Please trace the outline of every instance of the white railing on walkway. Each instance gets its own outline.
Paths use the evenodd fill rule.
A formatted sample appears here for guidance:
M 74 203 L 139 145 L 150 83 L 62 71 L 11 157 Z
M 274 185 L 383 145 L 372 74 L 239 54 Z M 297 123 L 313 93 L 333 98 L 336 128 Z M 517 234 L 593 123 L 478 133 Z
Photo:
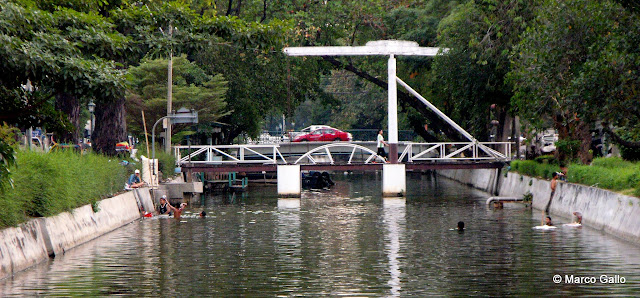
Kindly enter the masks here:
M 377 155 L 377 153 L 366 147 L 352 143 L 342 142 L 337 143 L 331 143 L 317 147 L 303 155 L 294 162 L 294 164 L 298 164 L 306 159 L 312 164 L 325 163 L 335 164 L 334 154 L 350 154 L 346 164 L 352 164 L 357 155 L 364 157 L 360 162 L 366 164 L 376 162 L 384 162 L 383 158 Z M 343 150 L 333 151 L 332 155 L 332 150 L 337 148 L 341 148 Z M 349 153 L 349 150 L 344 150 L 346 148 L 351 148 Z
M 278 149 L 279 145 L 197 145 L 195 146 L 174 146 L 174 155 L 176 158 L 176 163 L 179 165 L 191 163 L 194 164 L 222 164 L 226 163 L 243 164 L 253 164 L 257 163 L 264 164 L 276 164 L 280 161 L 284 164 L 288 163 L 281 154 Z M 256 150 L 267 150 L 271 153 L 263 154 Z M 185 151 L 185 156 L 182 155 Z
M 451 142 L 449 143 L 405 143 L 406 147 L 402 153 L 398 160 L 402 161 L 406 159 L 408 162 L 423 161 L 445 161 L 468 160 L 486 160 L 507 161 L 511 160 L 512 154 L 511 150 L 512 142 Z
M 290 152 L 282 148 L 289 145 L 283 144 L 262 145 L 258 144 L 234 145 L 213 145 L 173 146 L 177 165 L 192 164 L 289 164 L 280 151 L 287 152 L 287 158 L 296 161 L 291 164 L 334 164 L 338 163 L 345 164 L 366 164 L 385 161 L 372 149 L 358 144 L 347 142 L 338 142 L 321 145 L 310 150 L 307 148 L 298 153 Z M 510 161 L 512 157 L 511 149 L 513 144 L 509 142 L 459 142 L 437 143 L 418 143 L 406 142 L 401 145 L 405 147 L 398 160 L 399 162 L 442 161 L 450 162 L 461 161 Z

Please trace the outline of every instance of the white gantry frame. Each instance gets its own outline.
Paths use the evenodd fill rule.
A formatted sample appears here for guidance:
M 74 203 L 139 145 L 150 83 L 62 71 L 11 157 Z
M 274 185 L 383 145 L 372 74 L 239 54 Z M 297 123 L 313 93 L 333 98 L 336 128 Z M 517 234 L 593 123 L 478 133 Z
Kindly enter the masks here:
M 292 56 L 361 56 L 376 55 L 389 56 L 388 65 L 388 136 L 390 163 L 396 163 L 398 138 L 397 107 L 396 64 L 396 60 L 395 56 L 437 56 L 442 50 L 436 47 L 420 47 L 417 42 L 396 40 L 380 40 L 367 42 L 365 46 L 325 46 L 303 47 L 288 47 L 283 50 L 285 54 Z M 444 53 L 448 49 L 442 49 Z
M 279 151 L 279 145 L 276 144 L 272 145 L 207 145 L 185 146 L 174 146 L 176 161 L 178 165 L 190 163 L 195 164 L 223 164 L 227 163 L 242 164 L 253 164 L 257 163 L 264 164 L 277 164 L 279 159 L 283 164 L 287 163 Z M 266 155 L 258 152 L 259 149 L 270 149 L 271 154 Z M 196 150 L 183 157 L 181 155 L 181 150 Z M 250 155 L 252 159 L 247 159 L 245 155 Z M 218 159 L 213 159 L 214 156 L 219 157 Z
M 347 164 L 352 164 L 353 159 L 356 154 L 356 150 L 360 149 L 360 150 L 370 154 L 364 162 L 366 165 L 375 161 L 384 162 L 384 159 L 378 155 L 372 150 L 366 147 L 360 145 L 349 143 L 333 143 L 320 146 L 306 153 L 296 160 L 293 164 L 298 164 L 306 159 L 313 164 L 323 163 L 327 163 L 334 164 L 335 162 L 331 150 L 333 148 L 343 147 L 352 148 Z M 321 156 L 326 157 L 328 161 L 319 161 L 313 156 Z

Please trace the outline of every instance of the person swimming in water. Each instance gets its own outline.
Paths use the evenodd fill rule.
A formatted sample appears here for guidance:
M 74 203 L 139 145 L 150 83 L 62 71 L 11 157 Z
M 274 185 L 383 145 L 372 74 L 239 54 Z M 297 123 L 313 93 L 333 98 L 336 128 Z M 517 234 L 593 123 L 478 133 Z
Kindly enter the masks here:
M 545 222 L 544 225 L 549 226 L 553 226 L 553 224 L 551 219 L 552 218 L 548 216 L 545 218 Z
M 577 216 L 576 217 L 576 222 L 574 223 L 579 224 L 581 225 L 582 219 L 582 215 L 581 213 L 576 211 L 577 212 L 573 212 L 573 215 Z
M 187 203 L 181 203 L 180 206 L 180 208 L 176 208 L 168 204 L 168 208 L 170 208 L 171 209 L 173 213 L 173 217 L 176 219 L 180 219 L 182 213 L 184 209 L 187 205 Z
M 464 223 L 463 221 L 459 221 L 457 225 L 457 230 L 460 231 L 464 231 Z
M 161 214 L 169 214 L 170 210 L 172 210 L 168 207 L 171 205 L 167 202 L 167 198 L 166 195 L 163 195 L 160 199 L 160 203 L 158 206 L 158 213 Z

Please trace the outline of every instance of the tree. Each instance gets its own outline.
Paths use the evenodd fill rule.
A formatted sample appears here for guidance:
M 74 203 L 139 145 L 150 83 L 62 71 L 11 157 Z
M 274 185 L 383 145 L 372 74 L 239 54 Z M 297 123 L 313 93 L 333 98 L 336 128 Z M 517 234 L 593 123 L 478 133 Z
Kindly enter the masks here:
M 591 139 L 589 129 L 595 125 L 596 121 L 602 121 L 606 129 L 616 136 L 608 125 L 637 127 L 640 123 L 638 101 L 638 89 L 640 81 L 637 65 L 640 65 L 640 51 L 637 46 L 640 40 L 640 22 L 637 16 L 628 12 L 618 4 L 608 1 L 569 0 L 560 2 L 552 1 L 544 1 L 539 10 L 535 22 L 524 34 L 522 40 L 514 50 L 514 68 L 510 75 L 516 93 L 512 101 L 522 115 L 533 122 L 550 114 L 561 138 L 568 141 L 578 140 L 581 144 L 578 156 L 582 162 L 587 162 Z
M 119 51 L 126 46 L 126 39 L 117 33 L 110 32 L 112 25 L 103 17 L 94 13 L 83 13 L 57 5 L 53 11 L 42 10 L 37 5 L 45 2 L 16 1 L 0 3 L 0 39 L 2 43 L 0 54 L 7 59 L 0 67 L 0 77 L 2 100 L 7 103 L 8 113 L 3 113 L 8 123 L 37 125 L 58 128 L 60 134 L 71 132 L 67 139 L 74 142 L 77 138 L 77 133 L 72 132 L 79 127 L 78 108 L 93 98 L 98 102 L 98 106 L 111 104 L 123 96 L 123 79 L 122 72 L 116 68 L 113 61 L 99 56 Z M 11 114 L 11 108 L 25 107 L 24 98 L 28 98 L 26 105 L 43 105 L 36 109 Z M 107 131 L 118 131 L 111 126 L 118 124 L 109 122 L 112 118 L 96 123 L 97 131 L 104 125 Z M 31 81 L 37 92 L 26 94 L 20 90 L 27 81 Z M 49 121 L 60 115 L 53 107 L 67 116 L 65 120 Z
M 226 114 L 226 109 L 225 95 L 227 91 L 227 84 L 222 75 L 208 75 L 197 65 L 187 60 L 186 56 L 180 56 L 173 59 L 173 105 L 177 109 L 181 107 L 197 110 L 199 118 L 199 126 L 205 127 L 218 120 Z M 137 136 L 144 133 L 142 120 L 139 111 L 145 111 L 146 128 L 151 129 L 156 120 L 166 115 L 167 73 L 167 59 L 155 59 L 153 60 L 145 60 L 139 66 L 130 68 L 128 74 L 130 88 L 127 97 L 127 109 L 129 113 L 127 119 L 129 131 Z M 179 134 L 181 129 L 177 129 L 172 133 Z

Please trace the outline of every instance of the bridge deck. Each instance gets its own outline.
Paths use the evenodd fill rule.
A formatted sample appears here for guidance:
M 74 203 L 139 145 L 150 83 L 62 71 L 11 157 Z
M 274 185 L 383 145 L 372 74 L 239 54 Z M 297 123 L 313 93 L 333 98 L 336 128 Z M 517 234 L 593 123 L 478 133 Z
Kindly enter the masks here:
M 277 164 L 186 164 L 182 164 L 183 171 L 200 172 L 246 172 L 250 173 L 273 172 L 277 171 Z M 454 169 L 480 169 L 503 168 L 506 162 L 493 161 L 489 162 L 466 162 L 444 163 L 440 162 L 436 163 L 431 162 L 409 163 L 404 164 L 407 170 L 431 170 Z M 301 170 L 306 171 L 375 171 L 382 170 L 382 163 L 369 163 L 367 164 L 300 164 Z

